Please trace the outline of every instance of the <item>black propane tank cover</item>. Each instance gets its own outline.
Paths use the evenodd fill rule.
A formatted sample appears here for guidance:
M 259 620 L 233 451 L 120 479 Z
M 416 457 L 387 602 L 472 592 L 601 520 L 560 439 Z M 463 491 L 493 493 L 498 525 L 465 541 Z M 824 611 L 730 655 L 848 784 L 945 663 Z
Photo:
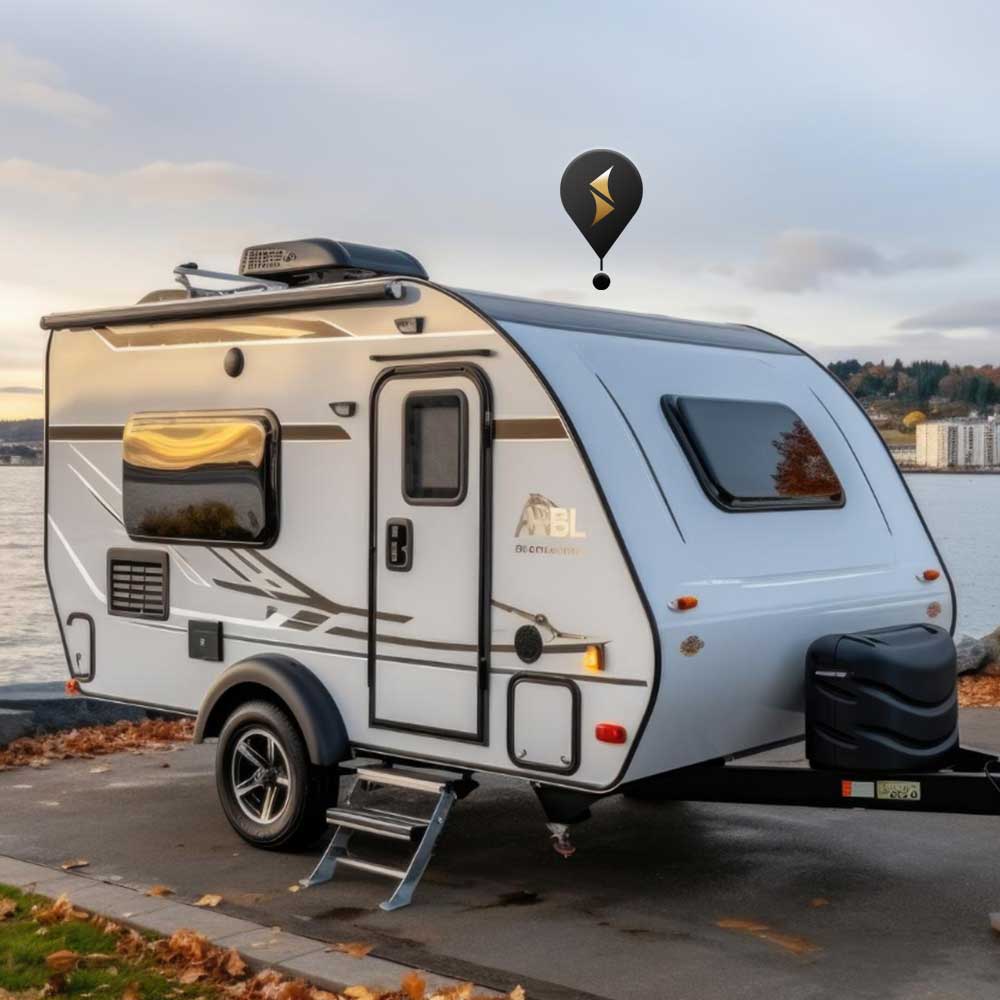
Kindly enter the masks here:
M 879 771 L 929 771 L 945 766 L 958 746 L 958 722 L 956 656 L 953 640 L 947 630 L 921 623 L 848 634 L 827 635 L 812 643 L 807 653 L 805 687 L 806 713 L 806 752 L 812 767 Z
M 233 347 L 228 350 L 224 359 L 224 369 L 227 375 L 234 378 L 238 377 L 244 370 L 245 362 L 243 351 L 237 347 Z

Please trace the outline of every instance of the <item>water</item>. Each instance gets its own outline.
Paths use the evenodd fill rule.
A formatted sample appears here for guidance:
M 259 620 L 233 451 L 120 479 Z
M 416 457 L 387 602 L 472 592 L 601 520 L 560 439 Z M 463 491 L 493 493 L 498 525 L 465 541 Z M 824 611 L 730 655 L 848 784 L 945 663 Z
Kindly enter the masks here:
M 63 679 L 67 674 L 44 575 L 42 545 L 43 469 L 33 467 L 0 468 L 0 557 L 4 566 L 0 582 L 0 621 L 8 623 L 0 629 L 0 684 L 18 681 Z M 1000 626 L 1000 475 L 910 475 L 907 479 L 947 562 L 958 591 L 960 613 L 958 631 L 980 636 Z
M 0 467 L 0 615 L 0 684 L 37 680 L 62 680 L 67 676 L 65 660 L 54 617 L 44 572 L 42 534 L 44 473 L 41 467 Z

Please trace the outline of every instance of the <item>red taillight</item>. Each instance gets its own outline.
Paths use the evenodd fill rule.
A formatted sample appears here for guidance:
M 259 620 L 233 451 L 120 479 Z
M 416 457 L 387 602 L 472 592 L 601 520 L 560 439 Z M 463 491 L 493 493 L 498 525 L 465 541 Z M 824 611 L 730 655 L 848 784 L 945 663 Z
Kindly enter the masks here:
M 595 728 L 595 736 L 598 741 L 614 744 L 623 744 L 627 742 L 627 732 L 624 726 L 618 724 L 606 723 L 598 723 Z

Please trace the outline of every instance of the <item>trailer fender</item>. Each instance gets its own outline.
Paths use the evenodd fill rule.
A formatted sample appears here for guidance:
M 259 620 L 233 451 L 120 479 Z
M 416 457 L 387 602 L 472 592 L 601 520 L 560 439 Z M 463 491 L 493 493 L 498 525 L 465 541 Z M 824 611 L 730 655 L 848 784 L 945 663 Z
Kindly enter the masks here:
M 295 660 L 283 654 L 261 654 L 235 663 L 219 676 L 207 693 L 198 714 L 193 742 L 199 743 L 219 735 L 227 718 L 237 705 L 260 698 L 282 703 L 293 716 L 302 734 L 312 763 L 322 767 L 334 766 L 349 756 L 349 742 L 341 713 L 326 687 L 311 671 Z

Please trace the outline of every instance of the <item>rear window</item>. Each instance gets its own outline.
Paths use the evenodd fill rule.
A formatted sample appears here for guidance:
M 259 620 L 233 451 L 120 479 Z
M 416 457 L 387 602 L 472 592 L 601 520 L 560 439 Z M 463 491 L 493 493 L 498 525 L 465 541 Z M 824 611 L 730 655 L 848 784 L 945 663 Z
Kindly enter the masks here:
M 707 494 L 721 507 L 734 511 L 797 508 L 826 508 L 843 506 L 844 491 L 834 469 L 806 424 L 793 410 L 779 403 L 693 397 L 663 396 L 662 407 Z

